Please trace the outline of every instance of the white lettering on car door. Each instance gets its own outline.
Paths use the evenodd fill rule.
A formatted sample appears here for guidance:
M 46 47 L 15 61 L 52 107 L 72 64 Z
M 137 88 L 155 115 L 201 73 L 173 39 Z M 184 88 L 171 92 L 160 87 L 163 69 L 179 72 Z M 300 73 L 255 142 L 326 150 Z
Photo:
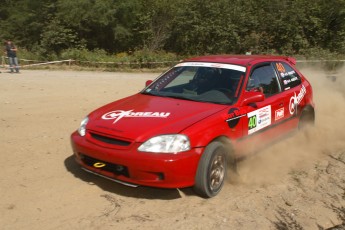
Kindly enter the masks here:
M 304 97 L 306 93 L 306 89 L 304 85 L 303 84 L 300 90 L 300 91 L 296 97 L 296 92 L 294 92 L 294 97 L 293 95 L 290 99 L 289 106 L 289 111 L 291 115 L 296 114 L 297 114 L 297 107 L 300 103 Z

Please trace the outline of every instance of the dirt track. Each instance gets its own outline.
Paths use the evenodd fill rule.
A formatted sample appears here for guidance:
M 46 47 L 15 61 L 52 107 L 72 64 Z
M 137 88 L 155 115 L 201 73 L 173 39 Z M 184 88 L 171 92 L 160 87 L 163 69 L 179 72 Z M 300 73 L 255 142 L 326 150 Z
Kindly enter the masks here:
M 317 107 L 317 120 L 315 128 L 307 133 L 301 133 L 276 144 L 241 162 L 239 166 L 240 181 L 233 183 L 227 183 L 219 195 L 211 199 L 203 199 L 195 195 L 191 189 L 170 190 L 141 187 L 137 188 L 129 188 L 89 174 L 81 170 L 74 162 L 70 145 L 69 135 L 78 127 L 82 118 L 95 108 L 112 101 L 137 92 L 143 87 L 146 80 L 155 78 L 158 74 L 140 73 L 122 73 L 22 70 L 21 74 L 0 73 L 0 146 L 1 152 L 0 223 L 1 229 L 248 229 L 320 229 L 332 227 L 345 221 L 345 125 L 344 121 L 345 107 L 345 71 L 338 72 L 336 80 L 327 78 L 322 71 L 302 69 L 303 73 L 310 79 L 314 87 L 314 97 Z

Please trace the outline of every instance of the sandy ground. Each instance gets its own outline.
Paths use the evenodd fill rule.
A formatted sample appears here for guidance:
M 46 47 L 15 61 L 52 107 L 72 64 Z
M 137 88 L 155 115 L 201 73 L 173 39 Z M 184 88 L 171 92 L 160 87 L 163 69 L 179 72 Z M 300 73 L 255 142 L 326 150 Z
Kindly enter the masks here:
M 306 133 L 300 133 L 273 145 L 254 156 L 247 158 L 239 164 L 239 182 L 227 183 L 219 195 L 211 199 L 204 199 L 195 195 L 192 189 L 157 189 L 144 187 L 130 188 L 87 173 L 81 170 L 72 157 L 69 135 L 79 126 L 81 119 L 91 111 L 104 104 L 140 91 L 146 80 L 155 78 L 158 74 L 154 73 L 124 73 L 24 70 L 20 74 L 0 73 L 0 163 L 1 167 L 0 184 L 0 229 L 174 229 L 324 229 L 343 223 L 345 218 L 345 124 L 344 120 L 345 106 L 345 71 L 337 72 L 335 82 L 320 70 L 302 69 L 303 73 L 309 77 L 314 87 L 314 96 L 317 107 L 317 120 L 315 128 Z

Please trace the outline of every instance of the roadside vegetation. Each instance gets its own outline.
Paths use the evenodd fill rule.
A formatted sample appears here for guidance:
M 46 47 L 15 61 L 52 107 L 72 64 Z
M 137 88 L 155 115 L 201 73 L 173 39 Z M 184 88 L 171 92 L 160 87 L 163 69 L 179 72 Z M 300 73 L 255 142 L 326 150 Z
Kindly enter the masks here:
M 40 61 L 50 61 L 72 59 L 77 66 L 109 68 L 154 68 L 168 66 L 181 59 L 191 56 L 209 54 L 244 54 L 248 52 L 255 54 L 273 54 L 294 56 L 300 60 L 345 60 L 345 0 L 326 1 L 320 0 L 274 1 L 254 0 L 245 1 L 221 0 L 215 1 L 193 0 L 178 0 L 174 1 L 158 0 L 133 0 L 129 1 L 109 0 L 5 0 L 0 9 L 0 41 L 11 40 L 19 47 L 18 56 L 22 59 Z

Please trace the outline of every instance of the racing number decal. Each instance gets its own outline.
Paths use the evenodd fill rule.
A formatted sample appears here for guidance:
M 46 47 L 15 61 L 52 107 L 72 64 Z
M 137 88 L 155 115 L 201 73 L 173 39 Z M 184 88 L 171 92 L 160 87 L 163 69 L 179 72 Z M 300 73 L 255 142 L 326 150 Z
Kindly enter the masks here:
M 257 116 L 255 115 L 250 117 L 249 116 L 248 129 L 250 130 L 256 127 L 257 125 L 257 121 L 256 123 L 257 119 Z
M 253 111 L 249 113 L 248 114 L 248 134 L 251 134 L 260 130 L 270 125 L 271 125 L 271 106 L 269 105 L 264 107 Z
M 281 64 L 283 63 L 276 63 L 276 66 L 278 71 L 283 73 L 286 72 L 286 71 L 283 65 Z

